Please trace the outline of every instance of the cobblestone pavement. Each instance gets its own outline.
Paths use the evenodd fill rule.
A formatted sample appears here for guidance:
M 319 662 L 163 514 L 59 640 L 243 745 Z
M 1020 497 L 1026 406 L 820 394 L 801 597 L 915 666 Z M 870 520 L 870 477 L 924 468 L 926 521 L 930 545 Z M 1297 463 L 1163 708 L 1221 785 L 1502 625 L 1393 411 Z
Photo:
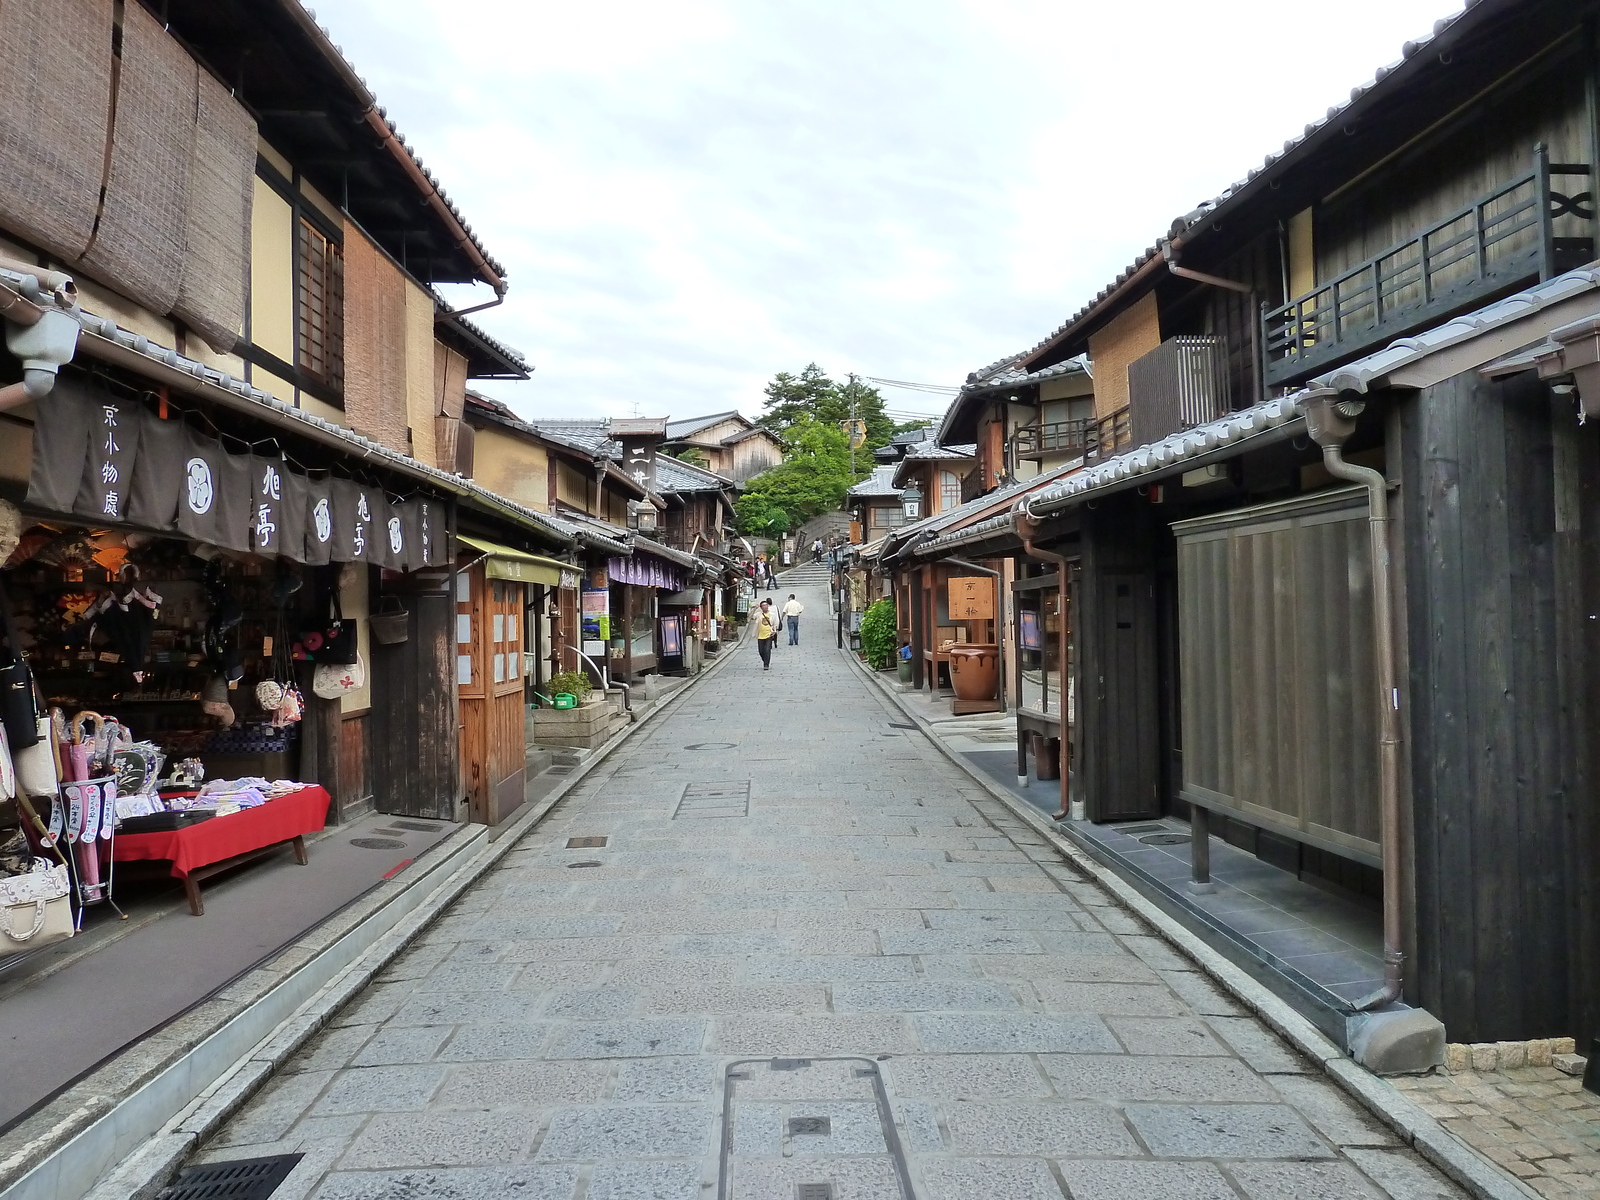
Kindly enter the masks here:
M 273 1200 L 520 1197 L 524 1200 L 1063 1200 L 1342 1200 L 1389 1195 L 1405 1200 L 1462 1195 L 1056 854 L 893 714 L 835 650 L 823 595 L 807 593 L 801 647 L 779 646 L 767 674 L 750 647 L 604 764 L 268 1085 L 201 1153 L 208 1161 L 287 1152 L 305 1155 Z
M 1600 1198 L 1600 1098 L 1582 1089 L 1581 1080 L 1549 1066 L 1530 1066 L 1493 1071 L 1441 1074 L 1393 1081 L 1413 1100 L 1460 1139 L 1520 1178 L 1538 1193 L 1551 1198 Z

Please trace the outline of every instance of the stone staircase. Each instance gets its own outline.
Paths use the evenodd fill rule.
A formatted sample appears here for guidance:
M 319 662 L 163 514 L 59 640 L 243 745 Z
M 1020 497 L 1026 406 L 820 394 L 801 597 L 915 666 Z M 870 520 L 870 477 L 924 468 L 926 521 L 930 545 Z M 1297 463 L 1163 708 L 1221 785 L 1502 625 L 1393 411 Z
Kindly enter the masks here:
M 809 560 L 777 574 L 777 579 L 780 587 L 814 587 L 827 590 L 830 582 L 830 572 L 825 562 L 821 564 L 813 564 Z

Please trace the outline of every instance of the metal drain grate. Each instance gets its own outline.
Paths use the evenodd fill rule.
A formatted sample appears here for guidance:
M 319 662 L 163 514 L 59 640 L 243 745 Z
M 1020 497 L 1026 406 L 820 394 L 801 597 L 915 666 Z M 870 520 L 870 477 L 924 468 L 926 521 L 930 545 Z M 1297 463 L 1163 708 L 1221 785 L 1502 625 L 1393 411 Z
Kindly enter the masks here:
M 800 1135 L 831 1135 L 831 1118 L 824 1116 L 809 1116 L 807 1117 L 793 1117 L 788 1120 L 788 1132 L 791 1136 Z
M 795 1194 L 796 1200 L 834 1200 L 833 1185 L 829 1182 L 809 1182 L 807 1183 L 797 1183 Z
M 598 861 L 580 861 L 566 864 L 569 869 L 584 868 L 598 868 L 602 866 L 602 863 Z
M 351 838 L 349 844 L 361 848 L 386 850 L 405 848 L 406 842 L 393 838 L 370 837 Z
M 397 820 L 390 823 L 396 829 L 421 832 L 435 832 L 440 827 L 436 824 L 414 821 Z
M 172 1184 L 159 1193 L 158 1200 L 267 1200 L 303 1157 L 300 1153 L 205 1164 L 184 1168 Z
M 686 818 L 719 818 L 748 816 L 750 780 L 738 781 L 691 783 L 687 785 L 673 814 L 673 819 Z
M 1158 834 L 1139 838 L 1142 844 L 1161 846 L 1166 845 L 1177 845 L 1189 843 L 1191 839 L 1190 835 L 1173 832 L 1163 832 Z
M 683 749 L 694 751 L 707 750 L 718 750 L 735 748 L 738 743 L 724 742 L 704 742 L 687 745 Z
M 1169 831 L 1167 826 L 1157 823 L 1146 823 L 1134 825 L 1113 827 L 1116 832 L 1131 836 L 1160 833 Z
M 607 846 L 608 836 L 601 835 L 597 836 L 588 836 L 572 837 L 567 840 L 566 847 L 570 849 L 575 848 L 601 848 Z

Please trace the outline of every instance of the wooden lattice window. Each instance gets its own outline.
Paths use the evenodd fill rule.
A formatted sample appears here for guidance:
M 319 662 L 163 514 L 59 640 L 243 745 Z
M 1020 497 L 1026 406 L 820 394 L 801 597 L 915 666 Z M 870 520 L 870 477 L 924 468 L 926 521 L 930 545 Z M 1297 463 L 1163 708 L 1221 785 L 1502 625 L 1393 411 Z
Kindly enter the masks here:
M 299 261 L 297 337 L 298 367 L 304 374 L 336 391 L 343 391 L 343 268 L 341 247 L 307 220 L 299 221 Z

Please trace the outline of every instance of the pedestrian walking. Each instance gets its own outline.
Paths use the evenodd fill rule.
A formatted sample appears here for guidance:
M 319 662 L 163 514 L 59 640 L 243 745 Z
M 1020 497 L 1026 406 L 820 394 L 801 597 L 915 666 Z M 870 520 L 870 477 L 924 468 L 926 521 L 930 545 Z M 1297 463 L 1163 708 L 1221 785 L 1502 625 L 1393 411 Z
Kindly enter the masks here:
M 822 559 L 824 544 L 820 537 L 814 541 L 812 548 L 812 559 L 813 563 L 820 563 Z
M 777 637 L 777 617 L 771 606 L 771 598 L 760 601 L 757 620 L 757 644 L 764 671 L 770 670 L 772 653 Z
M 799 619 L 803 611 L 803 607 L 797 599 L 795 594 L 791 593 L 787 601 L 783 606 L 781 611 L 786 623 L 789 637 L 789 644 L 796 647 L 799 643 Z

